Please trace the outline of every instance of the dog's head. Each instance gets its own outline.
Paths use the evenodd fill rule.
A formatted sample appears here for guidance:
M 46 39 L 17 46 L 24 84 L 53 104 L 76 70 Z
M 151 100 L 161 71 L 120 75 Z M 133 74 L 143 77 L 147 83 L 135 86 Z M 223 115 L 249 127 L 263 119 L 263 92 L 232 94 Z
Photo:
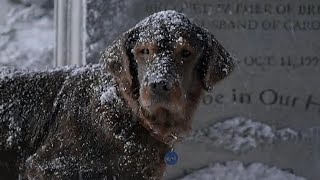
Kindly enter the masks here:
M 214 84 L 228 75 L 231 71 L 233 67 L 233 60 L 228 53 L 216 40 L 213 35 L 193 22 L 184 15 L 173 11 L 164 11 L 152 15 L 143 20 L 127 32 L 109 48 L 105 52 L 102 56 L 101 60 L 105 65 L 106 69 L 116 78 L 128 103 L 141 117 L 141 123 L 147 128 L 152 131 L 155 136 L 161 139 L 165 142 L 171 138 L 187 132 L 191 129 L 191 117 L 201 95 L 203 90 L 211 90 Z

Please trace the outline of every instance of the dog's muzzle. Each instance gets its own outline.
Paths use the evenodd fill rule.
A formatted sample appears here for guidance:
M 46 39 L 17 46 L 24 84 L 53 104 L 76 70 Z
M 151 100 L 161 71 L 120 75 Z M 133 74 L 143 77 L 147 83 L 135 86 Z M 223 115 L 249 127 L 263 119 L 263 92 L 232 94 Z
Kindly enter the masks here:
M 149 88 L 152 92 L 152 93 L 162 95 L 164 95 L 168 93 L 172 90 L 173 86 L 173 84 L 172 80 L 163 79 L 159 79 L 161 80 L 154 81 L 147 83 Z
M 158 94 L 162 97 L 171 92 L 174 87 L 174 84 L 177 80 L 175 69 L 176 69 L 175 66 L 172 62 L 171 63 L 169 58 L 162 58 L 153 64 L 152 64 L 144 79 L 146 85 L 150 91 L 154 94 Z

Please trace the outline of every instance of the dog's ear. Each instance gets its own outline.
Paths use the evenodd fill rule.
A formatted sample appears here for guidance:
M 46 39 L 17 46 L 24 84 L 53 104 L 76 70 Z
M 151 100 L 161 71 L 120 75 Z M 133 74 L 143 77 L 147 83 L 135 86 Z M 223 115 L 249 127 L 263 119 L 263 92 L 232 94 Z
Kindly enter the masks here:
M 203 86 L 206 91 L 211 91 L 213 88 L 214 84 L 226 77 L 230 72 L 232 72 L 234 65 L 234 60 L 231 56 L 224 48 L 215 38 L 212 34 L 208 32 L 204 32 L 205 36 L 204 35 L 206 41 L 204 42 L 205 46 L 203 54 L 203 58 L 201 59 L 202 65 L 202 74 L 201 79 Z
M 131 94 L 134 88 L 136 81 L 136 76 L 137 70 L 136 63 L 133 59 L 133 56 L 131 50 L 133 45 L 134 33 L 133 29 L 125 33 L 102 53 L 100 60 L 100 63 L 102 63 L 105 70 L 109 73 L 118 81 L 120 88 L 129 94 Z

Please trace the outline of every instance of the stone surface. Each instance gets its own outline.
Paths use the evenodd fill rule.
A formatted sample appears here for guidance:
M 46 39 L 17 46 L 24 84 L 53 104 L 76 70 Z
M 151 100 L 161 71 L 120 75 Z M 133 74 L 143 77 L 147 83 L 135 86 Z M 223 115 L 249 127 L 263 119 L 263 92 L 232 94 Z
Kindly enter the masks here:
M 217 85 L 213 93 L 206 94 L 195 117 L 194 129 L 199 130 L 232 117 L 246 117 L 254 120 L 276 129 L 289 129 L 300 134 L 301 138 L 297 138 L 293 141 L 287 141 L 276 142 L 242 153 L 235 153 L 221 147 L 211 147 L 211 142 L 198 143 L 187 141 L 181 145 L 177 146 L 177 151 L 181 153 L 181 162 L 169 169 L 167 178 L 177 177 L 185 173 L 204 166 L 212 162 L 236 159 L 247 163 L 257 161 L 287 169 L 300 176 L 312 179 L 320 176 L 320 147 L 319 143 L 320 111 L 319 77 L 320 73 L 320 1 L 314 0 L 284 0 L 280 1 L 274 0 L 267 1 L 251 0 L 239 1 L 235 0 L 225 1 L 215 0 L 211 1 L 205 0 L 167 0 L 161 1 L 131 0 L 111 1 L 105 2 L 101 0 L 88 0 L 87 32 L 89 37 L 87 42 L 88 50 L 88 62 L 94 62 L 105 46 L 110 44 L 121 34 L 145 17 L 157 11 L 173 9 L 186 14 L 197 21 L 213 33 L 216 37 L 237 60 L 237 66 L 235 72 L 228 78 Z M 300 157 L 295 157 L 298 152 Z
M 14 4 L 7 1 L 0 1 L 0 12 L 8 12 L 5 16 L 0 16 L 0 67 L 3 66 L 15 67 L 25 69 L 32 69 L 34 70 L 45 69 L 49 67 L 53 67 L 54 62 L 53 58 L 55 42 L 55 35 L 53 15 L 53 9 L 44 9 L 36 5 L 26 6 L 22 4 Z M 3 11 L 1 11 L 3 7 Z
M 4 24 L 6 20 L 6 16 L 10 9 L 9 6 L 10 8 L 10 3 L 6 1 L 5 1 L 1 3 L 0 10 L 0 27 Z
M 27 6 L 34 5 L 36 5 L 43 8 L 48 9 L 53 9 L 54 5 L 54 0 L 7 0 L 10 1 L 13 3 L 17 3 L 17 4 L 21 3 Z

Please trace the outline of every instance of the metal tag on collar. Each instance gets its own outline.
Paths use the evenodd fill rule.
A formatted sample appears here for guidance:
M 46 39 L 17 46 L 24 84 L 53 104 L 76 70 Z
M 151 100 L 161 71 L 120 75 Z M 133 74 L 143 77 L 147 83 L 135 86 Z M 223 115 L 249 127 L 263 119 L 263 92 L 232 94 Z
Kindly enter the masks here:
M 165 154 L 164 159 L 165 163 L 169 165 L 175 165 L 178 161 L 178 155 L 173 149 L 173 147 L 171 147 L 171 150 Z

